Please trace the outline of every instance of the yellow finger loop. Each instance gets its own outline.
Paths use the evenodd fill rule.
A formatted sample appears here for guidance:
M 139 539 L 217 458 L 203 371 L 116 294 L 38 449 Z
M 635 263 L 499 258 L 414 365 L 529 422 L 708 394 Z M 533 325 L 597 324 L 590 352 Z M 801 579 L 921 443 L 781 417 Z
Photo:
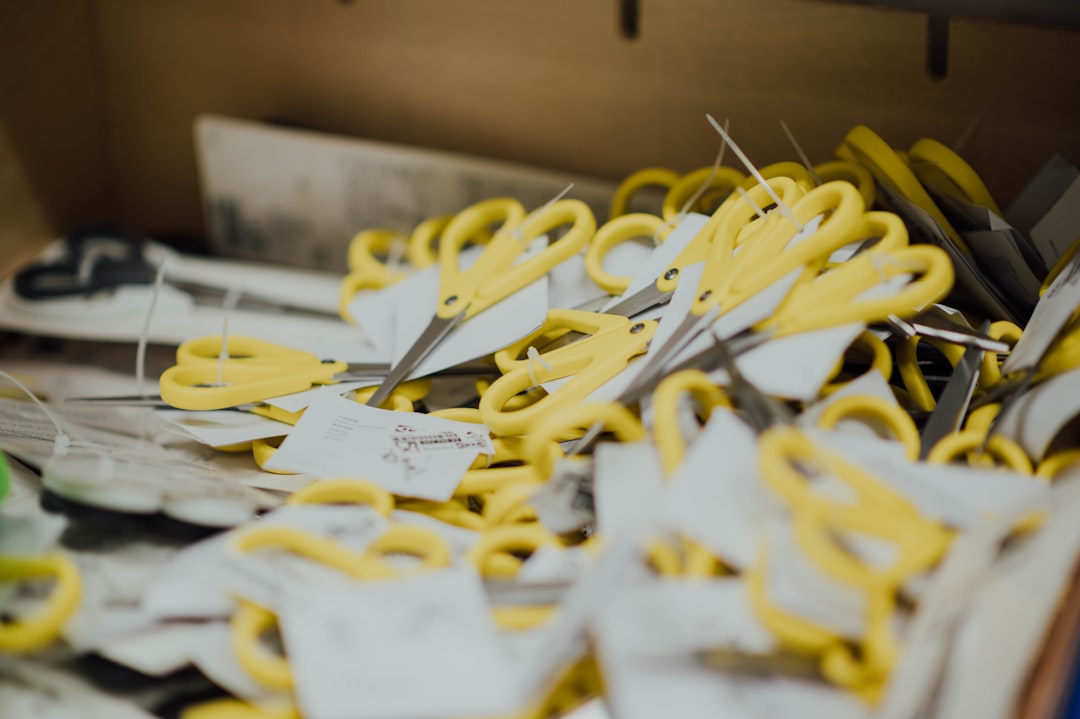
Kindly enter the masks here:
M 530 463 L 536 466 L 542 476 L 550 477 L 557 460 L 564 456 L 557 440 L 571 429 L 590 427 L 595 424 L 600 424 L 613 433 L 622 442 L 633 442 L 645 439 L 646 432 L 636 417 L 622 405 L 615 403 L 587 403 L 568 408 L 556 413 L 550 413 L 539 419 L 525 440 L 523 454 Z
M 366 480 L 346 478 L 337 478 L 314 481 L 289 497 L 287 504 L 358 504 L 369 505 L 382 516 L 388 516 L 394 507 L 394 501 L 392 495 L 380 486 Z
M 483 516 L 487 527 L 496 527 L 504 525 L 536 522 L 538 518 L 535 509 L 528 504 L 537 488 L 537 484 L 521 483 L 514 483 L 505 486 L 492 493 L 484 503 Z
M 37 557 L 0 556 L 0 582 L 12 582 L 49 577 L 54 578 L 54 585 L 43 605 L 25 616 L 0 625 L 0 651 L 15 653 L 27 653 L 43 649 L 57 639 L 64 626 L 77 609 L 82 591 L 82 581 L 74 562 L 59 554 L 48 554 Z
M 938 464 L 947 464 L 967 454 L 969 462 L 979 463 L 980 455 L 984 455 L 987 461 L 996 460 L 1013 471 L 1022 474 L 1030 475 L 1034 473 L 1031 461 L 1022 447 L 1002 435 L 993 435 L 987 440 L 984 432 L 968 430 L 964 430 L 942 438 L 927 455 L 927 462 Z
M 644 187 L 657 187 L 669 189 L 678 182 L 680 175 L 675 171 L 664 168 L 647 168 L 635 172 L 624 179 L 619 185 L 612 200 L 610 211 L 610 218 L 617 218 L 626 214 L 632 197 Z
M 910 416 L 896 405 L 881 398 L 861 395 L 843 398 L 828 406 L 819 418 L 818 423 L 823 429 L 833 429 L 841 420 L 848 419 L 868 420 L 871 426 L 878 424 L 882 425 L 904 446 L 907 459 L 914 461 L 918 459 L 920 447 L 919 431 Z
M 610 294 L 615 295 L 623 294 L 633 278 L 629 276 L 620 277 L 613 275 L 606 270 L 603 264 L 604 259 L 615 246 L 639 237 L 649 238 L 651 244 L 654 238 L 658 241 L 665 239 L 672 229 L 658 216 L 642 213 L 622 214 L 601 226 L 588 246 L 585 257 L 586 268 L 589 276 L 596 284 Z
M 1072 449 L 1056 453 L 1045 458 L 1038 466 L 1036 473 L 1038 477 L 1050 480 L 1054 480 L 1067 471 L 1071 469 L 1080 462 L 1080 449 Z
M 433 531 L 416 526 L 401 524 L 394 524 L 369 546 L 364 556 L 364 564 L 373 577 L 390 577 L 400 575 L 400 571 L 387 564 L 384 558 L 393 554 L 413 556 L 421 560 L 417 571 L 436 569 L 449 565 L 452 559 L 450 549 L 445 540 Z
M 255 440 L 251 443 L 251 447 L 254 460 L 259 467 L 264 471 L 271 473 L 283 475 L 288 475 L 297 474 L 296 472 L 266 467 L 266 465 L 283 442 L 285 437 L 278 437 Z
M 347 549 L 338 542 L 297 529 L 283 526 L 257 527 L 243 532 L 232 540 L 236 551 L 245 552 L 266 548 L 281 549 L 307 558 L 342 572 L 356 579 L 369 578 L 368 568 L 363 565 L 362 556 Z
M 179 719 L 302 719 L 299 709 L 292 705 L 273 709 L 256 706 L 237 699 L 226 698 L 209 701 L 189 706 L 183 709 L 179 715 Z
M 293 687 L 293 676 L 287 660 L 283 656 L 274 653 L 264 646 L 261 639 L 266 632 L 277 627 L 277 620 L 273 613 L 252 603 L 242 602 L 240 607 L 234 612 L 230 624 L 230 642 L 233 653 L 242 667 L 261 685 L 272 690 L 287 690 Z
M 677 419 L 680 397 L 689 393 L 702 410 L 703 418 L 707 420 L 716 405 L 731 407 L 731 402 L 725 393 L 710 380 L 707 374 L 698 370 L 686 370 L 669 376 L 659 384 L 653 395 L 653 408 L 655 419 L 653 428 L 654 438 L 660 453 L 663 470 L 666 477 L 671 477 L 683 460 L 687 443 L 681 433 Z
M 514 553 L 532 553 L 542 546 L 562 547 L 558 537 L 538 524 L 519 524 L 517 525 L 506 525 L 490 529 L 484 533 L 469 553 L 469 558 L 478 569 L 482 575 L 490 577 L 501 577 L 514 576 L 522 561 Z M 516 561 L 510 564 L 494 565 L 488 561 L 494 556 L 511 556 Z M 511 574 L 505 573 L 505 569 L 512 564 L 515 568 Z

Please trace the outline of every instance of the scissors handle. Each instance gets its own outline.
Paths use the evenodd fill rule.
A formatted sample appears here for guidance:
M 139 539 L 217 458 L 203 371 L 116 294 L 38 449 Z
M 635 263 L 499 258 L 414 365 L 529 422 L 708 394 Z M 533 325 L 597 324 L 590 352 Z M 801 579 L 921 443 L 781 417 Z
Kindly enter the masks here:
M 990 209 L 1000 217 L 1004 215 L 991 195 L 983 180 L 967 162 L 948 146 L 934 140 L 926 138 L 915 143 L 910 149 L 908 155 L 911 167 L 922 184 L 937 191 L 953 195 Z
M 857 162 L 846 160 L 832 160 L 814 166 L 815 174 L 822 183 L 839 180 L 848 182 L 856 187 L 863 197 L 864 203 L 867 208 L 872 207 L 876 199 L 876 189 L 873 176 L 867 168 Z
M 595 232 L 595 218 L 587 205 L 579 200 L 560 200 L 527 216 L 515 226 L 516 213 L 507 200 L 495 200 L 502 203 L 489 209 L 475 205 L 456 216 L 444 234 L 440 254 L 442 277 L 437 317 L 447 319 L 463 313 L 466 320 L 544 276 L 553 268 L 584 248 Z M 488 226 L 501 219 L 507 220 L 470 269 L 463 270 L 458 267 L 458 254 L 466 237 L 474 235 L 477 229 Z M 535 255 L 523 261 L 516 262 L 534 239 L 567 223 L 572 226 L 563 236 Z
M 0 582 L 14 582 L 45 577 L 53 577 L 56 583 L 44 605 L 31 615 L 0 625 L 0 651 L 16 653 L 31 652 L 45 647 L 58 637 L 65 623 L 77 609 L 82 591 L 82 582 L 76 565 L 68 558 L 58 553 L 35 557 L 0 556 Z
M 928 245 L 906 247 L 893 253 L 857 256 L 809 284 L 794 290 L 784 303 L 793 309 L 784 322 L 785 330 L 801 332 L 855 322 L 871 323 L 885 320 L 891 315 L 903 316 L 942 299 L 952 288 L 954 273 L 953 265 L 942 249 Z M 877 287 L 882 287 L 891 280 L 906 275 L 914 275 L 901 290 L 882 297 L 866 297 Z
M 479 408 L 485 424 L 498 435 L 524 435 L 538 419 L 550 413 L 581 404 L 594 390 L 623 370 L 632 357 L 644 353 L 656 329 L 656 321 L 637 322 L 618 316 L 568 310 L 552 310 L 544 325 L 530 336 L 497 354 L 496 360 L 500 367 L 508 367 L 509 371 L 490 385 L 481 398 Z M 537 360 L 519 360 L 513 359 L 532 341 L 550 335 L 555 327 L 590 335 L 540 356 Z M 516 395 L 541 382 L 551 381 L 572 376 L 568 383 L 529 406 L 512 411 L 506 407 Z
M 655 167 L 637 171 L 626 177 L 617 188 L 611 204 L 609 217 L 614 219 L 627 214 L 631 198 L 644 187 L 661 187 L 668 191 L 680 180 L 680 174 L 670 169 Z
M 266 362 L 245 364 L 241 361 L 223 361 L 219 369 L 216 363 L 206 362 L 179 364 L 164 371 L 159 380 L 161 398 L 173 407 L 190 410 L 207 410 L 222 409 L 306 390 L 314 384 L 329 381 L 347 366 L 339 362 L 278 365 Z
M 231 363 L 288 365 L 293 364 L 312 364 L 321 362 L 320 358 L 313 354 L 274 343 L 243 335 L 229 335 L 224 343 L 221 335 L 209 335 L 182 342 L 177 349 L 177 363 L 181 365 L 210 363 L 215 364 L 221 359 L 223 344 L 228 352 L 224 360 Z
M 664 220 L 668 222 L 677 222 L 686 204 L 691 198 L 700 193 L 696 204 L 701 205 L 706 198 L 721 195 L 726 198 L 746 180 L 746 176 L 734 168 L 723 166 L 716 168 L 710 166 L 700 168 L 685 175 L 672 185 L 664 199 L 662 213 Z M 690 210 L 695 209 L 691 205 Z
M 727 311 L 795 270 L 802 268 L 815 272 L 825 263 L 834 251 L 850 243 L 865 209 L 859 191 L 847 182 L 830 182 L 813 189 L 797 201 L 791 208 L 795 221 L 804 227 L 819 215 L 826 216 L 809 237 L 796 238 L 798 230 L 792 220 L 775 213 L 766 217 L 756 235 L 733 257 L 737 235 L 746 225 L 739 222 L 740 214 L 733 210 L 718 226 L 708 262 L 719 270 L 706 274 L 699 283 L 699 293 L 690 309 L 694 315 L 701 316 L 718 306 Z
M 607 272 L 602 262 L 615 245 L 641 237 L 646 237 L 661 241 L 674 229 L 658 216 L 642 213 L 633 213 L 619 216 L 606 223 L 597 230 L 593 239 L 589 244 L 585 257 L 586 270 L 590 278 L 599 286 L 610 294 L 615 295 L 622 294 L 632 281 L 632 277 L 617 277 Z

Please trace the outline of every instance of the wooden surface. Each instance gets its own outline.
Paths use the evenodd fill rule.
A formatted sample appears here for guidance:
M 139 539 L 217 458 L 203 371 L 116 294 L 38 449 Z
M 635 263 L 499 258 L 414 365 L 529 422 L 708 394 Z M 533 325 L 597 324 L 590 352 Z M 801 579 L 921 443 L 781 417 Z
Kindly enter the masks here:
M 88 0 L 47 2 L 19 2 L 27 42 L 3 45 L 0 56 L 49 67 L 47 90 L 33 73 L 7 68 L 5 82 L 23 80 L 6 93 L 2 120 L 27 163 L 35 193 L 53 199 L 50 215 L 66 220 L 105 198 L 91 213 L 147 230 L 202 234 L 190 125 L 199 112 L 213 112 L 255 119 L 280 118 L 317 129 L 503 158 L 614 179 L 646 165 L 661 164 L 684 170 L 710 162 L 718 143 L 703 114 L 731 117 L 734 136 L 760 164 L 793 156 L 776 122 L 785 118 L 815 160 L 827 157 L 849 127 L 864 121 L 901 148 L 926 135 L 951 143 L 988 100 L 997 99 L 964 152 L 998 195 L 1009 200 L 1054 150 L 1080 158 L 1080 46 L 1074 33 L 969 21 L 953 22 L 949 78 L 935 82 L 925 71 L 925 17 L 917 13 L 805 0 L 642 0 L 641 35 L 631 42 L 619 34 L 615 2 L 466 0 L 352 0 Z M 56 154 L 70 159 L 76 176 L 93 166 L 100 176 L 57 187 Z M 20 92 L 29 96 L 17 111 L 8 105 Z

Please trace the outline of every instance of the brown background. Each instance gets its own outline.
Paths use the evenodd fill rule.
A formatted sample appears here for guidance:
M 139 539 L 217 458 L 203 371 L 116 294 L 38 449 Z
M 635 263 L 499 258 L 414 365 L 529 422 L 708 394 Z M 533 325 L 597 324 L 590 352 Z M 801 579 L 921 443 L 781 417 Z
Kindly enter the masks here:
M 211 112 L 254 119 L 281 118 L 316 129 L 459 151 L 617 179 L 642 166 L 660 164 L 683 170 L 709 163 L 718 143 L 703 114 L 730 117 L 734 136 L 758 163 L 794 157 L 776 121 L 785 119 L 816 161 L 826 158 L 851 126 L 863 121 L 899 148 L 927 135 L 951 144 L 988 100 L 994 103 L 963 153 L 1006 204 L 1055 150 L 1080 161 L 1080 34 L 966 19 L 952 22 L 949 77 L 938 82 L 926 72 L 926 17 L 907 11 L 805 0 L 641 0 L 641 35 L 631 42 L 620 35 L 615 0 L 352 0 L 0 0 L 0 213 L 0 277 L 54 232 L 86 220 L 109 220 L 149 232 L 202 234 L 191 127 L 197 113 Z

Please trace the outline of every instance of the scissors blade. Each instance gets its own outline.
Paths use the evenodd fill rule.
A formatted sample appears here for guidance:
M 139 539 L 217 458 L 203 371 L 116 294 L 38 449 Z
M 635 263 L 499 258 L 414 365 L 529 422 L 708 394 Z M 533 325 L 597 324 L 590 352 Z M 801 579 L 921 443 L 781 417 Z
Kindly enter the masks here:
M 655 284 L 647 287 L 630 296 L 625 298 L 607 310 L 604 314 L 613 314 L 628 317 L 632 317 L 658 305 L 669 303 L 675 291 L 661 292 Z
M 818 681 L 824 680 L 818 661 L 813 657 L 782 651 L 763 653 L 753 653 L 732 648 L 724 647 L 700 651 L 696 654 L 700 662 L 711 669 L 735 674 L 762 677 L 766 677 L 779 675 L 789 677 Z
M 464 310 L 448 318 L 434 317 L 422 333 L 398 363 L 392 367 L 389 373 L 366 404 L 373 407 L 380 407 L 389 396 L 419 365 L 438 345 L 443 339 L 463 321 L 466 313 Z
M 968 347 L 974 346 L 989 352 L 1003 353 L 1010 351 L 1010 344 L 993 338 L 983 331 L 976 331 L 946 317 L 932 309 L 928 309 L 909 319 L 905 320 L 894 316 L 890 318 L 889 324 L 907 337 L 917 336 L 933 337 L 950 343 Z
M 980 368 L 984 353 L 980 347 L 973 345 L 968 347 L 945 387 L 920 436 L 920 459 L 925 460 L 935 445 L 944 437 L 957 431 L 970 405 L 980 373 Z M 988 323 L 984 323 L 982 332 L 988 329 Z

